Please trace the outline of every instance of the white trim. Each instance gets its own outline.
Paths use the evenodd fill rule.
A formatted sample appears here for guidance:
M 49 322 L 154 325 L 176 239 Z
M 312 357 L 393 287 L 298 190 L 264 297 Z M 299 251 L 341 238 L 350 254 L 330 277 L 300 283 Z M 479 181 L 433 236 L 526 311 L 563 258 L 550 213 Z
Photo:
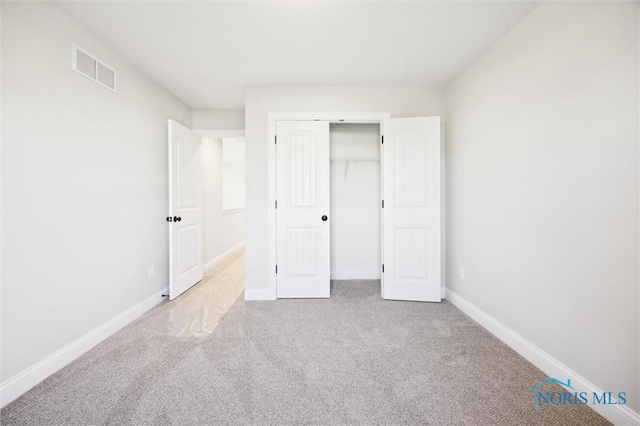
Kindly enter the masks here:
M 275 294 L 268 289 L 245 289 L 244 296 L 244 301 L 251 301 L 272 300 L 276 300 Z
M 363 270 L 357 271 L 350 270 L 352 271 L 331 271 L 330 276 L 330 280 L 381 280 L 381 275 L 380 270 Z
M 268 112 L 269 122 L 282 121 L 307 121 L 312 120 L 327 121 L 335 123 L 380 123 L 390 118 L 390 113 L 386 112 L 301 112 Z
M 275 270 L 277 260 L 276 249 L 276 213 L 275 209 L 276 191 L 276 149 L 274 141 L 276 133 L 276 120 L 317 120 L 341 123 L 380 123 L 382 133 L 384 120 L 390 118 L 390 112 L 318 112 L 314 113 L 276 112 L 268 112 L 268 119 L 268 195 L 269 199 L 268 210 L 268 286 L 265 291 L 269 293 L 267 299 L 250 299 L 254 290 L 245 290 L 245 300 L 275 300 L 277 284 Z
M 451 303 L 494 335 L 550 377 L 563 378 L 570 378 L 575 387 L 590 393 L 594 392 L 603 393 L 601 389 L 581 376 L 559 361 L 471 303 L 451 290 L 446 289 L 446 300 Z M 612 423 L 618 425 L 627 425 L 631 424 L 640 425 L 640 415 L 626 406 L 620 405 L 588 405 Z
M 223 261 L 227 258 L 231 256 L 241 250 L 245 248 L 245 241 L 242 242 L 233 247 L 215 258 L 205 263 L 203 268 L 205 273 L 210 270 Z
M 167 294 L 168 288 L 151 296 L 104 323 L 93 330 L 57 351 L 0 385 L 0 407 L 4 407 L 41 382 L 100 343 L 138 318 L 163 301 L 162 295 Z
M 193 131 L 203 137 L 208 138 L 213 138 L 220 139 L 218 138 L 237 137 L 241 137 L 245 136 L 245 130 L 218 130 L 198 129 L 194 129 Z
M 447 215 L 446 206 L 447 202 L 446 197 L 447 188 L 446 181 L 446 133 L 446 116 L 441 116 L 441 127 L 440 131 L 441 139 L 441 174 L 440 178 L 441 192 L 441 255 L 441 282 L 442 286 L 441 295 L 441 301 L 446 299 L 447 267 L 447 219 L 446 221 Z

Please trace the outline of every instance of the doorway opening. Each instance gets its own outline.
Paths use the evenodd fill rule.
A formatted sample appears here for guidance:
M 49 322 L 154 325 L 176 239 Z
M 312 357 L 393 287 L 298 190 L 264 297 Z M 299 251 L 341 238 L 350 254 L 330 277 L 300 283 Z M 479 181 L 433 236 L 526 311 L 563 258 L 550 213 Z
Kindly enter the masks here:
M 381 147 L 381 131 L 379 123 L 331 123 L 329 132 L 330 152 L 330 261 L 331 293 L 355 284 L 354 280 L 367 280 L 369 285 L 380 289 L 381 269 Z
M 210 302 L 214 295 L 222 301 L 234 302 L 244 292 L 245 201 L 245 144 L 244 131 L 224 131 L 192 130 L 176 122 L 169 120 L 169 214 L 166 219 L 169 229 L 169 297 L 171 301 L 183 294 L 172 315 L 192 320 L 190 324 L 180 326 L 186 330 L 196 330 L 215 316 L 222 304 Z M 197 319 L 193 312 L 200 312 L 202 317 Z

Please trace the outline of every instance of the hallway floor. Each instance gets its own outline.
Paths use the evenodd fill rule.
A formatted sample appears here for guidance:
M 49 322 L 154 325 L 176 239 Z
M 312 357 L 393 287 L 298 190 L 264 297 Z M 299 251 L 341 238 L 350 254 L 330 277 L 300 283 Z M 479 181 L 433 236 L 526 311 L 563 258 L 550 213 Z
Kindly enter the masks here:
M 243 424 L 281 425 L 286 424 L 434 424 L 505 425 L 510 424 L 599 425 L 608 423 L 587 406 L 544 406 L 534 409 L 532 394 L 527 390 L 548 377 L 447 302 L 441 304 L 385 301 L 380 298 L 379 281 L 333 281 L 331 300 L 280 300 L 272 302 L 245 302 L 241 296 L 244 284 L 244 258 L 241 254 L 216 268 L 206 279 L 177 300 L 163 303 L 3 409 L 1 423 L 27 425 L 145 424 L 166 425 Z M 562 391 L 556 384 L 547 389 Z

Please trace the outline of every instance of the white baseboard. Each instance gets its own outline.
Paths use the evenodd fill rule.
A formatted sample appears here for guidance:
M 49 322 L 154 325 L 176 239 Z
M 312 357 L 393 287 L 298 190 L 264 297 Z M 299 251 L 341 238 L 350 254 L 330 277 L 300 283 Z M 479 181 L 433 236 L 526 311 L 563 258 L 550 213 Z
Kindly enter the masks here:
M 168 288 L 151 296 L 130 308 L 59 350 L 22 372 L 8 380 L 0 385 L 0 407 L 4 407 L 42 381 L 82 355 L 124 327 L 132 322 L 163 301 L 162 295 L 168 293 Z
M 210 270 L 223 261 L 228 257 L 236 253 L 241 250 L 245 247 L 245 240 L 215 258 L 205 263 L 203 267 L 204 273 Z
M 272 293 L 269 289 L 245 289 L 244 296 L 244 300 L 248 301 L 271 300 L 276 300 L 276 295 Z
M 575 387 L 589 393 L 595 392 L 602 393 L 601 389 L 578 374 L 527 340 L 451 290 L 446 289 L 446 300 L 451 303 L 494 335 L 550 377 L 562 379 L 570 378 Z M 640 415 L 626 406 L 620 405 L 588 405 L 614 425 L 640 425 Z
M 362 271 L 330 271 L 330 279 L 333 280 L 377 280 L 381 279 L 381 275 L 379 270 L 366 270 Z

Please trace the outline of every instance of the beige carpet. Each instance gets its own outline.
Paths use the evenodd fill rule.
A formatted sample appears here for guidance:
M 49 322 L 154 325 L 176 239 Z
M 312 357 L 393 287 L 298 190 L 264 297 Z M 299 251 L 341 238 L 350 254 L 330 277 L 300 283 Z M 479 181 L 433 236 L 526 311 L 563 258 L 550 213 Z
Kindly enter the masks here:
M 2 410 L 1 424 L 40 425 L 100 425 L 151 424 L 163 425 L 252 424 L 277 425 L 291 424 L 484 425 L 596 425 L 608 423 L 587 406 L 544 406 L 534 409 L 532 395 L 527 389 L 548 378 L 546 376 L 447 302 L 439 304 L 381 301 L 378 281 L 334 281 L 331 300 L 280 300 L 272 302 L 245 302 L 239 297 L 238 280 L 242 280 L 243 260 L 240 256 L 179 299 L 162 304 L 135 323 L 127 327 Z

